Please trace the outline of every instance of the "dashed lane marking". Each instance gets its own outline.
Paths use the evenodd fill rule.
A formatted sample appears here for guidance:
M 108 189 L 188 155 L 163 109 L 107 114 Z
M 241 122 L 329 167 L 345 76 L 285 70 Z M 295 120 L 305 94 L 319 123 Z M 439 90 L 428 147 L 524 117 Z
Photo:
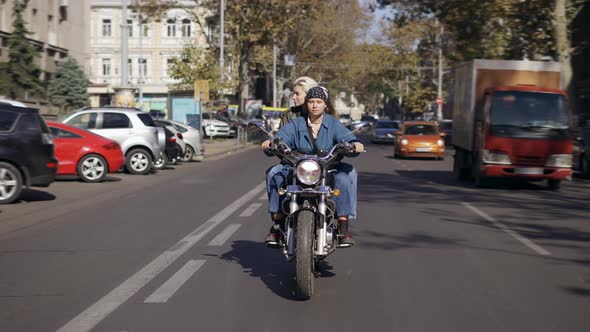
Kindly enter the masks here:
M 89 307 L 59 329 L 58 332 L 84 332 L 89 331 L 93 328 L 125 302 L 167 267 L 190 249 L 200 240 L 249 201 L 256 197 L 266 186 L 264 181 L 229 205 L 163 253 L 124 282 Z
M 522 236 L 516 232 L 479 209 L 473 206 L 469 203 L 463 202 L 462 204 L 469 209 L 480 216 L 485 219 L 517 240 L 540 255 L 547 256 L 552 254 L 532 241 Z
M 260 206 L 262 206 L 262 203 L 252 203 L 249 207 L 244 210 L 240 215 L 240 217 L 249 217 L 253 215 Z
M 205 260 L 190 260 L 166 282 L 151 295 L 145 300 L 145 303 L 163 303 L 167 302 L 182 285 L 195 273 L 205 264 Z
M 241 225 L 239 224 L 230 224 L 220 233 L 213 239 L 209 242 L 208 246 L 221 246 L 239 229 Z

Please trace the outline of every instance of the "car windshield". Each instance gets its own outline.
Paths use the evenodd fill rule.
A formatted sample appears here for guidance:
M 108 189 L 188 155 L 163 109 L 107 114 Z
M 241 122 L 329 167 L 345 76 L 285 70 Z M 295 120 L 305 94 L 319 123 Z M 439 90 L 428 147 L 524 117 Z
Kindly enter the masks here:
M 394 122 L 377 122 L 376 127 L 377 128 L 395 129 L 399 129 L 398 123 Z
M 411 125 L 407 127 L 406 126 L 405 133 L 407 135 L 436 135 L 437 133 L 435 127 L 431 125 Z
M 567 103 L 563 95 L 554 93 L 548 93 L 517 91 L 499 91 L 494 94 L 490 111 L 490 124 L 493 126 L 512 126 L 524 128 L 532 128 L 537 127 L 559 129 L 567 129 L 569 126 L 569 115 L 567 109 Z

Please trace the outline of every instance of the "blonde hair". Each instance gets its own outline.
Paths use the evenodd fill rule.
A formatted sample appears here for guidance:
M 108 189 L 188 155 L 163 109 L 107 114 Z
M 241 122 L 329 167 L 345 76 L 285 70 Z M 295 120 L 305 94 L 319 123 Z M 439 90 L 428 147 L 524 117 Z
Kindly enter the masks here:
M 305 76 L 297 78 L 294 82 L 294 86 L 300 86 L 305 93 L 307 94 L 308 91 L 312 88 L 319 85 L 318 84 L 314 79 Z

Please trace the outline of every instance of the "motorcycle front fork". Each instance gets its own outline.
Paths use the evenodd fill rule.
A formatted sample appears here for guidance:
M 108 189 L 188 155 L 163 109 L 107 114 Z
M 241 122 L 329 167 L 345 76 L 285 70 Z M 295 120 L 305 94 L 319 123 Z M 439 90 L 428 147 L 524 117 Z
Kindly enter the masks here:
M 335 250 L 334 242 L 336 235 L 336 231 L 332 226 L 327 223 L 327 208 L 326 195 L 320 196 L 316 216 L 320 219 L 316 221 L 316 234 L 314 256 L 321 258 L 325 257 Z M 295 230 L 292 222 L 289 222 L 286 235 L 287 243 L 284 252 L 288 260 L 292 259 L 295 254 Z M 295 214 L 299 208 L 297 201 L 297 196 L 293 193 L 289 207 L 291 217 Z

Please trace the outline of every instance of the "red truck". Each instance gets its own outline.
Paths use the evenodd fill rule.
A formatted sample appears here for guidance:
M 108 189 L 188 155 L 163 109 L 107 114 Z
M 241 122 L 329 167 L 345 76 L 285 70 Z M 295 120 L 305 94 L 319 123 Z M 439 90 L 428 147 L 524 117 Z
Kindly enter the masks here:
M 453 171 L 458 179 L 472 178 L 478 187 L 488 186 L 493 178 L 509 178 L 533 181 L 546 180 L 550 189 L 558 190 L 562 180 L 571 178 L 573 140 L 572 131 L 572 118 L 566 93 L 561 88 L 560 63 L 553 62 L 494 60 L 474 60 L 454 67 L 451 72 L 453 83 L 449 95 L 450 99 L 449 104 L 453 112 L 453 131 L 452 144 L 455 149 Z

